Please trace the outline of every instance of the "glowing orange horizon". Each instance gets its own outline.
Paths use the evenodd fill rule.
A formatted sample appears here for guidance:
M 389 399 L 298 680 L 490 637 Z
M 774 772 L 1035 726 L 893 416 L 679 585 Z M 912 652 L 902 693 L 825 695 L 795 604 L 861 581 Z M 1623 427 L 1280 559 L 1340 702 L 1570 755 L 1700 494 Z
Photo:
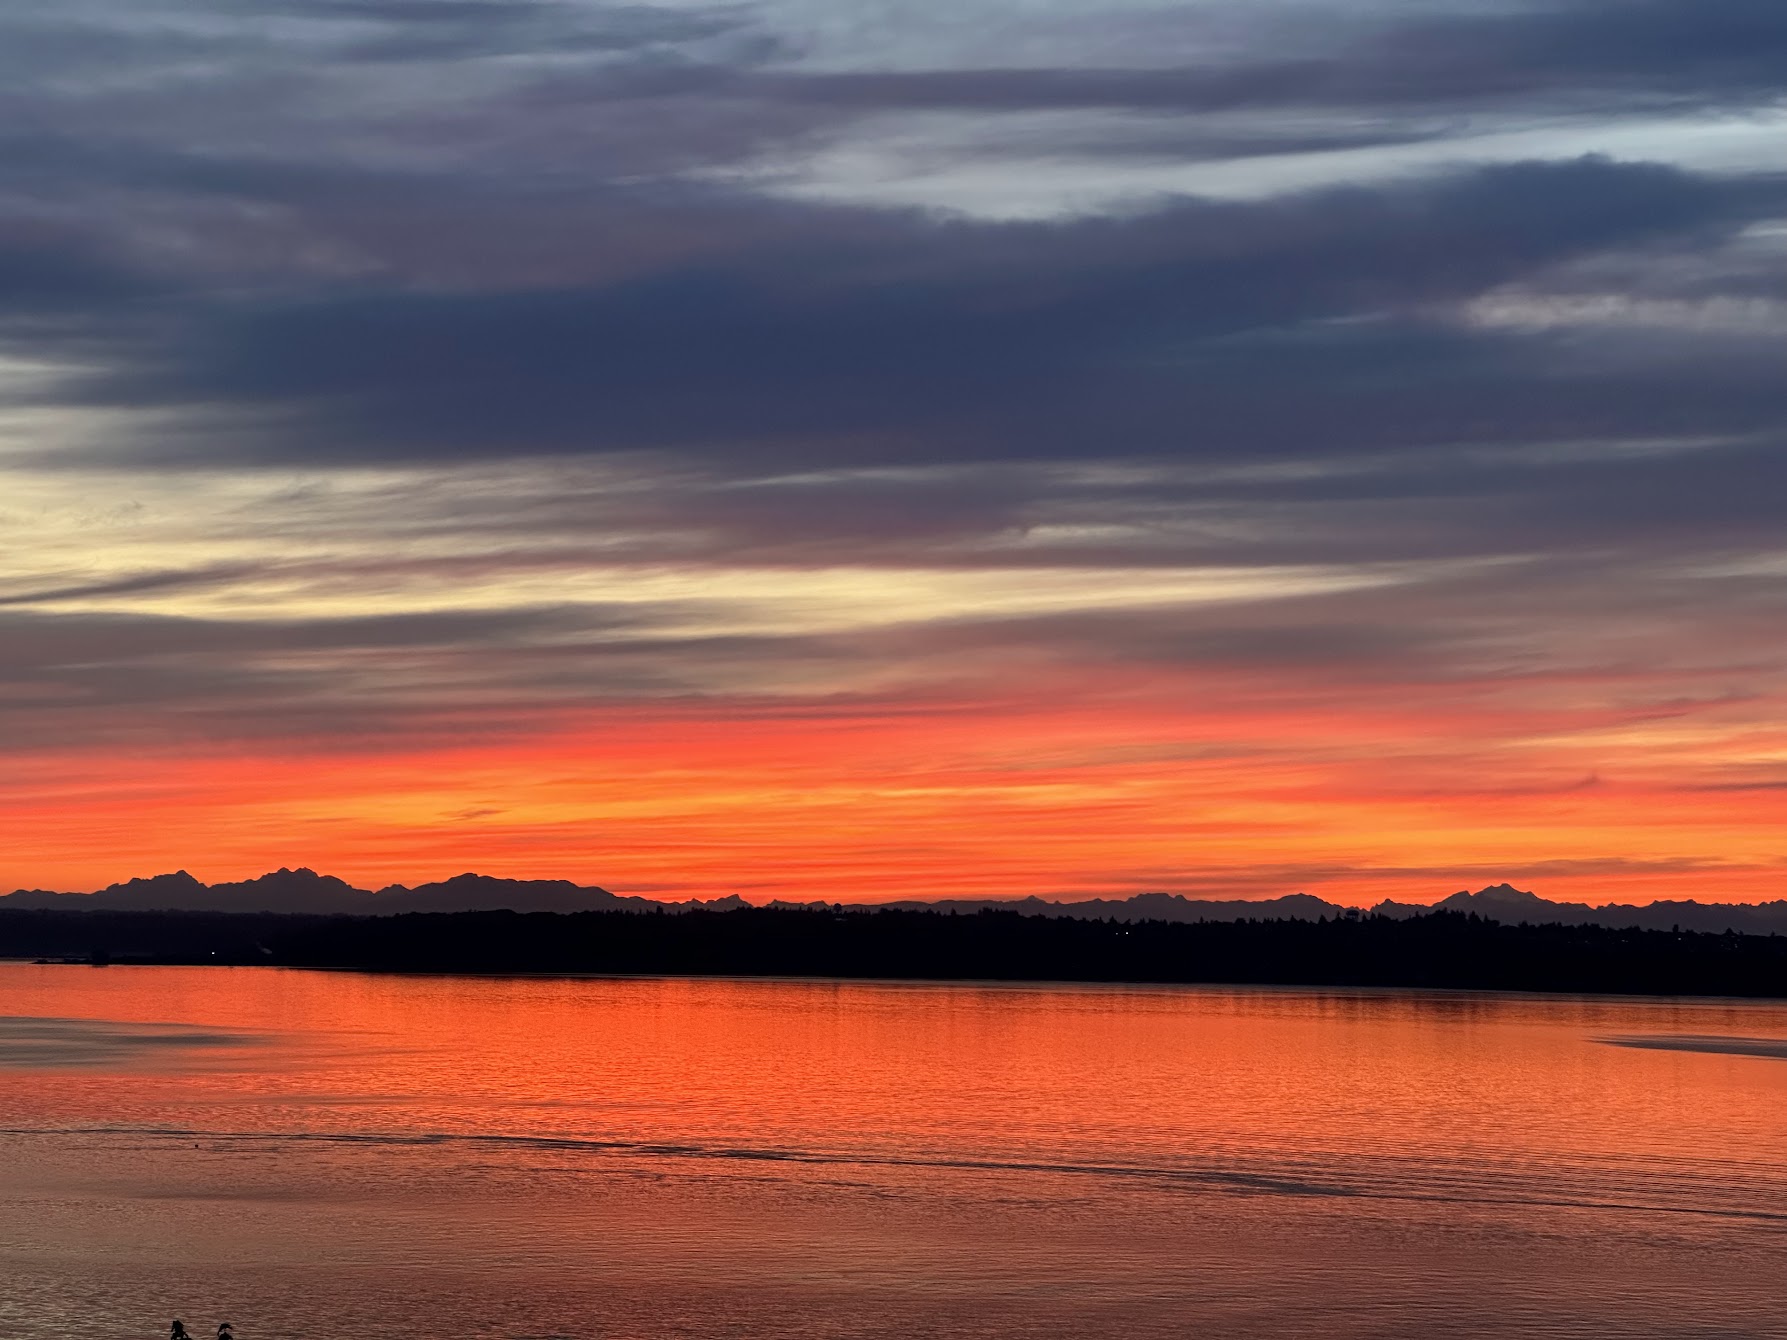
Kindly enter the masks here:
M 1767 726 L 1754 703 L 1662 717 L 1585 707 L 1555 683 L 1551 700 L 1498 687 L 1311 691 L 1234 676 L 1187 683 L 1112 682 L 955 699 L 634 704 L 618 710 L 551 713 L 522 730 L 411 738 L 327 751 L 277 737 L 255 747 L 158 749 L 124 759 L 94 750 L 41 751 L 0 786 L 11 823 L 0 885 L 72 890 L 183 867 L 210 883 L 252 877 L 282 865 L 308 865 L 363 886 L 426 882 L 468 870 L 514 878 L 563 878 L 651 896 L 862 901 L 911 898 L 1123 895 L 1153 889 L 1216 897 L 1269 897 L 1303 890 L 1337 902 L 1422 901 L 1504 878 L 1558 900 L 1640 902 L 1669 898 L 1754 902 L 1787 896 L 1777 791 L 1730 781 L 1755 759 L 1787 749 L 1787 731 Z

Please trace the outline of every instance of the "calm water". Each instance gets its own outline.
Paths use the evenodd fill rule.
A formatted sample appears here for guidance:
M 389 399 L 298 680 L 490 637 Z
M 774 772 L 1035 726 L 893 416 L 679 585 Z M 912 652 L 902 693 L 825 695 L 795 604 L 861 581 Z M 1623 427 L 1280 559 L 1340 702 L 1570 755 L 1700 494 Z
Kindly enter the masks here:
M 108 969 L 0 965 L 0 1337 L 154 1337 L 178 1314 L 202 1337 L 229 1319 L 243 1340 L 283 1337 L 1285 1337 L 1787 1337 L 1787 1008 L 1771 1005 L 1321 992 L 608 980 L 465 980 L 249 970 Z

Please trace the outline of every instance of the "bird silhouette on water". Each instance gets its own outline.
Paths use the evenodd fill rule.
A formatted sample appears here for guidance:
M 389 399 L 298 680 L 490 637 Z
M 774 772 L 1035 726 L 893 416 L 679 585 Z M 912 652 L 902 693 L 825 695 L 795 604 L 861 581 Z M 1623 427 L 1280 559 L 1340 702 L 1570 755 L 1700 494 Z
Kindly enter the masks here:
M 181 1319 L 175 1319 L 171 1324 L 169 1340 L 194 1340 Z M 234 1340 L 233 1328 L 230 1323 L 220 1323 L 217 1329 L 217 1340 Z

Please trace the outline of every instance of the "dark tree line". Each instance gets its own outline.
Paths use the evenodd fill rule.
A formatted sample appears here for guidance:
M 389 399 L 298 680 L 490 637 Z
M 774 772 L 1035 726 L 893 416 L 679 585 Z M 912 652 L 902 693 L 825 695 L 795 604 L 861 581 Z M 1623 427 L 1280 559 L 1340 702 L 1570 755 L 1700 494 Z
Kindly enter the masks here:
M 733 911 L 413 914 L 378 918 L 196 913 L 0 912 L 0 955 L 102 962 L 257 964 L 411 972 L 584 973 L 1328 985 L 1787 997 L 1787 937 L 1700 934 L 1577 926 L 1513 926 L 1449 912 L 1402 920 L 1373 917 L 1207 923 L 1119 922 L 1031 917 L 1001 910 L 960 916 L 934 912 L 743 909 Z

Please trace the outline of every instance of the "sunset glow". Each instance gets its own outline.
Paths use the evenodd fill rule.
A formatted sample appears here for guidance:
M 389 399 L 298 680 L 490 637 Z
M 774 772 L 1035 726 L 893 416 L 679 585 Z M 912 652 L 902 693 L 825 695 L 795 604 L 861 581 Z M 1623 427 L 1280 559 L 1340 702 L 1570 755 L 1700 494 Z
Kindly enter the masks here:
M 1088 9 L 979 0 L 961 25 L 902 8 L 898 21 L 784 0 L 735 7 L 367 4 L 265 17 L 178 0 L 91 1 L 39 25 L 0 19 L 0 53 L 20 122 L 63 128 L 0 162 L 0 886 L 81 890 L 182 867 L 215 882 L 303 864 L 371 888 L 477 871 L 672 896 L 820 899 L 1137 893 L 1423 901 L 1497 880 L 1584 902 L 1787 898 L 1787 394 L 1787 215 L 1767 19 L 1635 4 L 1628 41 L 1608 46 L 1596 6 L 1295 6 L 1117 0 Z
M 185 865 L 212 882 L 305 863 L 371 887 L 477 870 L 595 882 L 624 893 L 841 900 L 1168 890 L 1234 897 L 1308 890 L 1337 901 L 1426 900 L 1459 886 L 1507 878 L 1576 900 L 1763 899 L 1779 893 L 1778 771 L 1787 761 L 1778 677 L 1732 611 L 1573 614 L 1571 590 L 1524 590 L 1536 560 L 1339 567 L 1076 569 L 1056 550 L 1028 569 L 963 544 L 928 568 L 604 563 L 545 542 L 431 557 L 424 509 L 400 493 L 386 523 L 409 543 L 268 541 L 255 532 L 290 502 L 241 495 L 223 510 L 144 505 L 102 545 L 46 509 L 35 585 L 43 664 L 15 668 L 13 765 L 5 782 L 8 877 L 15 886 L 79 888 Z M 131 590 L 130 573 L 180 572 L 178 543 L 196 548 L 199 581 Z M 1651 587 L 1650 599 L 1687 604 L 1710 579 L 1686 573 Z M 86 565 L 54 566 L 58 541 Z M 1700 639 L 1676 635 L 1692 619 L 1709 625 Z

